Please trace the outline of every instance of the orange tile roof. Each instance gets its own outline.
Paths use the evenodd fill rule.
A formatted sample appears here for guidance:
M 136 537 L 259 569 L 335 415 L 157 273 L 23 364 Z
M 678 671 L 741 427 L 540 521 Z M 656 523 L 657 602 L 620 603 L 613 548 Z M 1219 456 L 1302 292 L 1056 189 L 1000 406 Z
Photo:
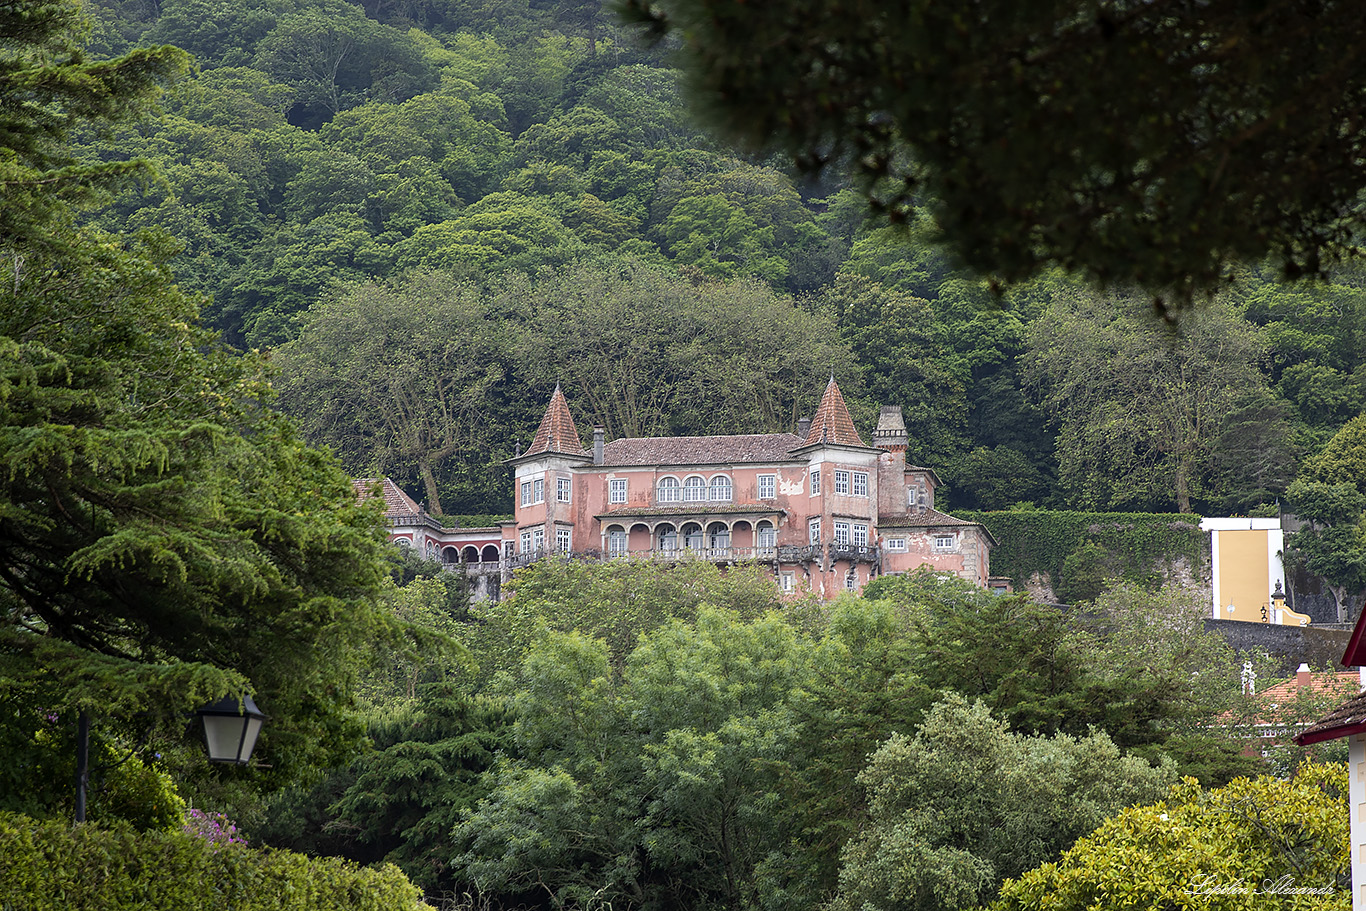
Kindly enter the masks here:
M 660 465 L 668 468 L 700 465 L 745 463 L 769 463 L 795 460 L 789 453 L 804 444 L 803 439 L 792 433 L 689 437 L 645 438 L 625 438 L 606 443 L 604 450 L 604 464 L 614 466 Z
M 380 493 L 386 505 L 386 516 L 390 518 L 421 515 L 424 511 L 420 505 L 405 493 L 388 477 L 382 479 L 366 478 L 353 480 L 353 484 L 358 500 L 364 501 L 372 496 L 376 485 L 380 486 Z
M 531 455 L 548 452 L 566 453 L 578 456 L 585 453 L 565 397 L 557 383 L 545 413 L 529 448 L 523 455 Z
M 1311 672 L 1307 683 L 1300 683 L 1297 677 L 1283 681 L 1260 692 L 1257 696 L 1268 704 L 1276 704 L 1280 702 L 1294 699 L 1300 690 L 1307 687 L 1316 695 L 1331 693 L 1354 695 L 1360 688 L 1360 678 L 1357 670 L 1343 670 L 1345 671 Z
M 855 428 L 842 395 L 833 375 L 829 381 L 806 438 L 804 445 L 827 443 L 852 446 L 866 447 Z

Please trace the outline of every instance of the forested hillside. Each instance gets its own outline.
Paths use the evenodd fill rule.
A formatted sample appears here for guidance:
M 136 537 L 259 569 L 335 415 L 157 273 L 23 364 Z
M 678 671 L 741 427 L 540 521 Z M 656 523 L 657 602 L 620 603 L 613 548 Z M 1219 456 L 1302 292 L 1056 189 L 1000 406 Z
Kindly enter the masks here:
M 596 3 L 294 0 L 92 0 L 91 53 L 108 55 L 166 42 L 192 52 L 199 69 L 167 99 L 163 115 L 112 135 L 84 135 L 82 151 L 107 161 L 146 157 L 162 175 L 153 187 L 132 189 L 89 217 L 103 227 L 167 232 L 184 246 L 169 262 L 185 289 L 206 296 L 205 318 L 234 346 L 266 350 L 279 370 L 280 406 L 301 420 L 310 441 L 332 445 L 353 474 L 389 474 L 439 513 L 502 512 L 510 505 L 504 460 L 529 439 L 554 383 L 563 384 L 582 426 L 605 425 L 610 436 L 780 430 L 813 408 L 825 376 L 835 374 L 865 430 L 879 403 L 904 406 L 914 461 L 934 467 L 947 484 L 949 507 L 995 509 L 1021 503 L 1084 509 L 1243 511 L 1276 500 L 1309 457 L 1363 407 L 1362 340 L 1366 273 L 1339 272 L 1329 284 L 1283 286 L 1251 266 L 1219 298 L 1170 327 L 1139 294 L 1088 291 L 1056 275 L 999 294 L 943 259 L 927 225 L 895 230 L 867 219 L 862 198 L 832 175 L 822 184 L 795 184 L 774 162 L 749 160 L 714 142 L 689 117 L 667 46 L 646 50 Z

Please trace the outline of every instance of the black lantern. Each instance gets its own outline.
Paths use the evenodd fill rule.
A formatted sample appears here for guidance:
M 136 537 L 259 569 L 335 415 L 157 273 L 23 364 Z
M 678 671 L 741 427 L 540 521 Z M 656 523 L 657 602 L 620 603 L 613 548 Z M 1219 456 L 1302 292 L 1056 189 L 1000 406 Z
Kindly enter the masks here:
M 214 762 L 246 764 L 250 758 L 265 717 L 249 695 L 244 695 L 241 700 L 230 696 L 200 708 L 196 712 L 203 720 L 206 741 L 210 760 Z

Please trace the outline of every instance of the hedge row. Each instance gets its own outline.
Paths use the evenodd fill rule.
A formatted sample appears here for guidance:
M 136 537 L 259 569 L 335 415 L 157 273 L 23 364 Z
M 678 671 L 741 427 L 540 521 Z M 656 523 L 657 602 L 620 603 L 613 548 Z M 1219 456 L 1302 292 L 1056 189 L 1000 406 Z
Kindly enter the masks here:
M 1017 588 L 1036 572 L 1058 585 L 1066 559 L 1089 542 L 1113 556 L 1119 576 L 1146 585 L 1160 584 L 1169 564 L 1184 558 L 1197 573 L 1203 569 L 1208 559 L 1207 535 L 1199 529 L 1200 516 L 1178 514 L 1115 513 L 1040 511 L 958 511 L 955 516 L 984 524 L 999 543 L 991 554 L 991 574 L 1010 577 Z
M 337 858 L 313 858 L 291 852 L 212 843 L 181 832 L 137 832 L 129 828 L 101 828 L 89 823 L 72 828 L 68 822 L 42 821 L 11 814 L 0 814 L 0 909 L 6 911 L 311 911 L 418 911 L 429 908 L 421 901 L 420 892 L 397 867 L 362 868 Z

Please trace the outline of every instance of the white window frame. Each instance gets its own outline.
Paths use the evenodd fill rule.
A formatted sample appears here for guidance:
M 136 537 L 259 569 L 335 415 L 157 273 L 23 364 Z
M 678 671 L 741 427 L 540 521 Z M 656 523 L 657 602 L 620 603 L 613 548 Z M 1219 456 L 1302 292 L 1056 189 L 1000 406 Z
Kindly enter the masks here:
M 667 476 L 659 479 L 657 486 L 657 502 L 662 503 L 676 503 L 681 501 L 682 497 L 681 485 L 677 477 Z
M 544 502 L 545 494 L 545 484 L 543 478 L 534 478 L 532 482 L 533 490 L 533 504 L 540 504 Z
M 856 567 L 851 566 L 845 578 L 845 589 L 849 591 L 853 591 L 857 589 L 858 585 L 857 571 Z
M 729 476 L 723 475 L 716 475 L 711 478 L 708 485 L 708 499 L 713 502 L 731 502 L 733 498 L 733 485 Z
M 618 557 L 626 555 L 629 548 L 629 532 L 617 525 L 607 530 L 607 551 L 609 556 Z
M 627 502 L 628 490 L 627 478 L 614 478 L 608 480 L 608 500 L 609 504 L 623 504 Z
M 757 498 L 762 499 L 772 499 L 776 498 L 776 484 L 777 476 L 774 474 L 758 474 L 756 480 Z
M 526 554 L 531 552 L 531 542 L 532 538 L 530 530 L 521 531 L 520 542 L 521 553 Z
M 795 574 L 788 572 L 780 574 L 781 586 L 783 593 L 792 593 L 795 589 Z
M 819 545 L 821 542 L 821 519 L 818 517 L 814 517 L 808 520 L 808 540 L 810 545 Z
M 556 526 L 556 547 L 559 552 L 564 553 L 569 553 L 572 549 L 572 529 L 567 526 Z
M 850 522 L 837 520 L 833 524 L 833 542 L 838 545 L 843 545 L 847 546 L 851 543 L 850 536 Z
M 706 479 L 699 475 L 693 475 L 684 479 L 682 490 L 683 494 L 683 502 L 705 502 L 709 494 L 709 489 Z
M 860 547 L 867 547 L 869 538 L 869 526 L 864 523 L 851 523 L 851 541 L 853 545 Z
M 891 537 L 886 539 L 886 550 L 890 552 L 895 552 L 900 553 L 908 551 L 908 542 L 906 537 Z
M 543 526 L 539 526 L 531 529 L 533 551 L 539 553 L 545 551 L 545 530 Z
M 934 548 L 936 552 L 949 552 L 955 550 L 957 546 L 957 535 L 952 533 L 936 533 L 934 539 Z
M 532 505 L 532 486 L 530 480 L 520 482 L 520 505 L 524 507 Z
M 571 502 L 572 490 L 572 483 L 570 478 L 564 477 L 558 477 L 556 481 L 557 493 L 557 501 L 563 503 L 567 503 Z
M 762 522 L 756 528 L 756 546 L 761 549 L 771 549 L 776 547 L 777 537 L 777 529 L 772 523 Z
M 811 470 L 811 486 L 810 495 L 814 496 L 821 494 L 821 470 L 819 468 Z
M 833 492 L 838 495 L 848 495 L 850 492 L 850 472 L 846 470 L 841 470 L 837 469 L 833 471 L 834 477 L 834 483 Z
M 869 497 L 869 473 L 854 471 L 851 476 L 852 480 L 852 493 L 854 496 Z

